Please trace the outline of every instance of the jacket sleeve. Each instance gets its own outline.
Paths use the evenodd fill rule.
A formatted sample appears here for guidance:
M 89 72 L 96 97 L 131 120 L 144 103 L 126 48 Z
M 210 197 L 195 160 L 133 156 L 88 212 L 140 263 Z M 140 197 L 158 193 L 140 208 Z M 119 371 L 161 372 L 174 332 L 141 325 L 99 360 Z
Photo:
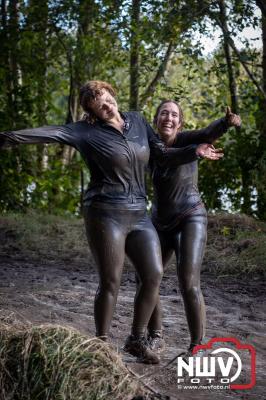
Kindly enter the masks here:
M 181 147 L 186 146 L 191 144 L 212 143 L 217 139 L 223 135 L 229 128 L 225 118 L 217 119 L 205 128 L 197 130 L 184 131 L 177 134 L 175 140 L 174 147 Z
M 161 139 L 155 133 L 151 127 L 143 117 L 143 119 L 147 129 L 148 134 L 148 138 L 151 155 L 151 159 L 155 161 L 159 166 L 164 167 L 172 167 L 187 163 L 194 161 L 198 158 L 196 152 L 197 145 L 193 144 L 188 146 L 179 148 L 171 147 L 167 147 Z
M 37 128 L 26 129 L 15 131 L 6 131 L 0 133 L 0 147 L 6 147 L 19 144 L 28 144 L 51 143 L 59 143 L 66 144 L 71 146 L 76 147 L 77 143 L 77 136 L 74 131 L 74 124 L 69 124 L 67 125 L 57 125 L 45 126 Z

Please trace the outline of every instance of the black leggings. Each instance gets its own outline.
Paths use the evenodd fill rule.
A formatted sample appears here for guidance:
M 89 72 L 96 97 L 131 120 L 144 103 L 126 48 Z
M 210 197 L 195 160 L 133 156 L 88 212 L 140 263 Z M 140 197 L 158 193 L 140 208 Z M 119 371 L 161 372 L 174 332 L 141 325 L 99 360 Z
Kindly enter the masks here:
M 88 240 L 97 266 L 100 280 L 95 299 L 94 313 L 97 336 L 107 336 L 108 334 L 117 298 L 126 253 L 133 263 L 135 267 L 141 283 L 139 287 L 138 294 L 135 299 L 132 333 L 137 336 L 144 336 L 148 323 L 157 301 L 159 292 L 159 288 L 163 273 L 161 253 L 161 249 L 158 236 L 156 231 L 147 215 L 145 210 L 134 210 L 104 209 L 92 207 L 85 207 L 84 212 L 85 223 Z
M 165 269 L 174 251 L 175 252 L 177 264 L 177 272 L 181 293 L 183 298 L 188 325 L 191 337 L 191 344 L 200 343 L 205 334 L 206 317 L 205 314 L 205 305 L 200 286 L 200 271 L 206 243 L 207 235 L 207 217 L 205 212 L 198 215 L 196 214 L 184 217 L 176 229 L 170 232 L 158 232 L 161 244 L 163 263 Z M 158 301 L 148 325 L 149 332 L 161 330 L 162 326 L 162 317 L 160 301 Z

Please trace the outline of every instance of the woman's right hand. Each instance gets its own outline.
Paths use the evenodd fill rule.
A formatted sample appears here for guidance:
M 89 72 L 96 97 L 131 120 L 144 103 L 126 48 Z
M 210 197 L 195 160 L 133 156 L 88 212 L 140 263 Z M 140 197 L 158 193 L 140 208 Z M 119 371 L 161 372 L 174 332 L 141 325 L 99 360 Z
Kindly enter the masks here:
M 196 149 L 196 155 L 201 158 L 205 158 L 211 160 L 218 160 L 223 157 L 223 150 L 220 148 L 216 149 L 212 144 L 203 143 L 203 144 L 198 145 Z

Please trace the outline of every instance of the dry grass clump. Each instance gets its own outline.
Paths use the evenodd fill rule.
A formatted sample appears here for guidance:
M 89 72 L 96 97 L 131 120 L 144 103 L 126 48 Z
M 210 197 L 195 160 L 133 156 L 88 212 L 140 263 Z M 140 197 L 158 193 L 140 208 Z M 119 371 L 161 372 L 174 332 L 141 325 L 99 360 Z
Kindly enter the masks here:
M 5 326 L 0 332 L 0 400 L 115 400 L 128 400 L 137 396 L 145 395 L 139 384 L 129 373 L 118 354 L 107 344 L 96 338 L 90 338 L 82 335 L 76 330 L 58 326 L 42 326 L 19 330 L 11 326 Z

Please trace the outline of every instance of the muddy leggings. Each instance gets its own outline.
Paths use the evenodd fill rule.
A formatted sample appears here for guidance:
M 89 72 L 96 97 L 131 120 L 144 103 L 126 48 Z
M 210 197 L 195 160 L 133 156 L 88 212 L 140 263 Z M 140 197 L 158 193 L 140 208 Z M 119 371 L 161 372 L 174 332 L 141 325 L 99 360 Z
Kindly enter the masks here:
M 96 335 L 104 337 L 108 336 L 110 326 L 117 298 L 126 253 L 136 268 L 137 273 L 140 278 L 140 287 L 134 303 L 134 313 L 132 329 L 132 333 L 136 336 L 144 336 L 147 325 L 155 306 L 158 298 L 160 284 L 163 272 L 161 253 L 161 249 L 158 236 L 156 231 L 147 215 L 145 210 L 134 210 L 104 209 L 92 207 L 85 207 L 84 216 L 87 235 L 90 247 L 96 262 L 99 275 L 99 286 L 96 293 L 95 300 L 94 311 L 96 330 Z
M 185 217 L 175 230 L 168 232 L 158 232 L 161 244 L 163 263 L 164 270 L 165 269 L 174 251 L 175 252 L 177 264 L 177 272 L 181 294 L 183 298 L 186 316 L 191 338 L 191 344 L 195 344 L 200 343 L 205 334 L 205 326 L 206 322 L 205 311 L 205 305 L 200 286 L 200 271 L 206 243 L 207 233 L 207 218 L 205 212 L 201 214 L 196 214 Z M 162 315 L 160 301 L 158 301 L 148 325 L 148 329 L 150 333 L 157 331 L 162 329 Z

